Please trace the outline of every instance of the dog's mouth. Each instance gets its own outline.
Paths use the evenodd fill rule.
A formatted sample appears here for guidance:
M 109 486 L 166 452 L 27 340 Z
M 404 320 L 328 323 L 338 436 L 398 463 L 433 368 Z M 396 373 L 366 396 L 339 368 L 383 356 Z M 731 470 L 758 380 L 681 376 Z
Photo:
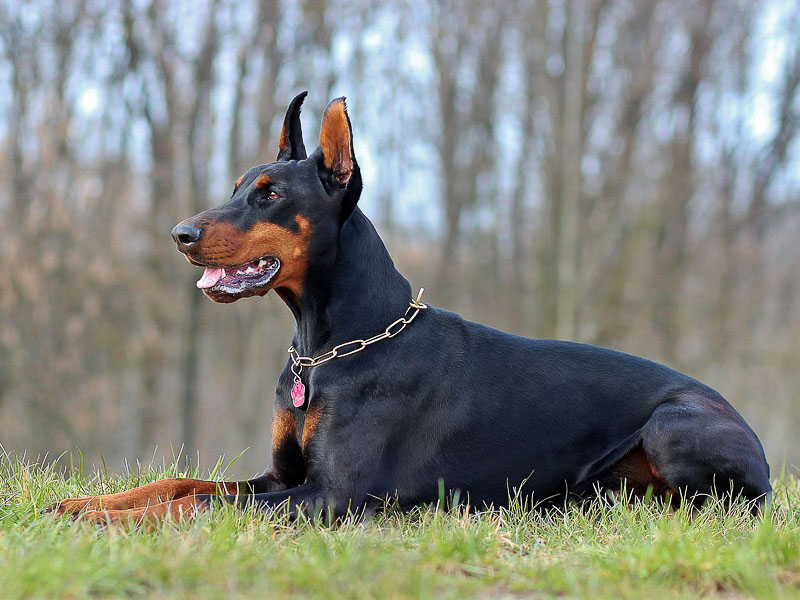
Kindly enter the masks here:
M 201 278 L 197 281 L 196 286 L 206 292 L 221 292 L 229 294 L 238 294 L 251 289 L 263 287 L 273 279 L 280 269 L 280 262 L 276 257 L 266 256 L 259 259 L 245 263 L 241 265 L 232 267 L 206 267 Z

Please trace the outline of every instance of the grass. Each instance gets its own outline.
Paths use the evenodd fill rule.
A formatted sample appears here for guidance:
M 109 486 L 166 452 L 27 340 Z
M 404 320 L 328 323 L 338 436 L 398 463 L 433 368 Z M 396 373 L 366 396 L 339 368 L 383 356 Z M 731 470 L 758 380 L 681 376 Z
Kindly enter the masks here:
M 105 530 L 39 515 L 40 509 L 63 497 L 115 492 L 167 476 L 197 476 L 173 466 L 152 467 L 139 474 L 84 473 L 80 465 L 67 470 L 32 463 L 0 453 L 0 598 L 109 597 L 229 598 L 272 597 L 394 598 L 640 597 L 644 596 L 754 598 L 800 597 L 800 480 L 787 475 L 777 482 L 772 504 L 762 518 L 753 518 L 741 506 L 723 511 L 719 502 L 708 502 L 701 511 L 671 510 L 659 502 L 611 503 L 599 499 L 586 505 L 539 513 L 516 506 L 499 512 L 475 514 L 424 509 L 405 514 L 389 510 L 368 520 L 350 521 L 334 527 L 227 509 L 204 514 L 191 523 L 164 524 L 154 531 Z

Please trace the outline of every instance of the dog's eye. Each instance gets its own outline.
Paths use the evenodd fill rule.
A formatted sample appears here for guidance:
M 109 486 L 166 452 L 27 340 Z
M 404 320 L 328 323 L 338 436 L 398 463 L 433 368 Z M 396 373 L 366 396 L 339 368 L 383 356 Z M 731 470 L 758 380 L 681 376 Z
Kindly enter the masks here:
M 269 193 L 268 198 L 272 200 L 276 200 L 276 199 L 280 198 L 280 195 L 274 190 Z

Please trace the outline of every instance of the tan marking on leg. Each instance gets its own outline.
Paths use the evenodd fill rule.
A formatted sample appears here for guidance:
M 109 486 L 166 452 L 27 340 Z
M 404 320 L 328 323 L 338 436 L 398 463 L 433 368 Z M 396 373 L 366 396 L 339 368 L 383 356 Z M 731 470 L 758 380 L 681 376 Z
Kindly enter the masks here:
M 235 494 L 246 493 L 245 485 L 238 483 L 230 483 L 178 478 L 162 480 L 148 484 L 120 493 L 75 499 L 67 499 L 49 508 L 58 515 L 65 514 L 72 514 L 83 511 L 100 510 L 121 510 L 137 508 L 197 494 Z
M 196 496 L 192 495 L 170 501 L 153 504 L 138 508 L 111 510 L 93 510 L 85 512 L 80 516 L 80 520 L 95 524 L 131 526 L 153 526 L 166 519 L 181 521 L 191 520 L 198 514 L 199 510 L 210 507 L 210 503 L 198 500 Z
M 657 471 L 642 448 L 636 448 L 616 464 L 613 468 L 613 475 L 620 480 L 626 480 L 628 491 L 638 495 L 645 494 L 648 487 L 652 485 L 654 494 L 663 494 L 668 488 L 667 484 Z

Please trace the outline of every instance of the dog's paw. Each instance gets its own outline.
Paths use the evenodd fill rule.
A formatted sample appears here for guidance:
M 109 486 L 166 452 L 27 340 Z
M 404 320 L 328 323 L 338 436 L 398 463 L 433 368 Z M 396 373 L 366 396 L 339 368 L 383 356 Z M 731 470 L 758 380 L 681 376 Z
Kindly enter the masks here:
M 65 499 L 59 502 L 50 505 L 44 508 L 40 512 L 40 514 L 53 514 L 53 516 L 58 517 L 66 514 L 69 515 L 76 515 L 87 509 L 90 509 L 94 498 L 90 497 L 85 498 Z

